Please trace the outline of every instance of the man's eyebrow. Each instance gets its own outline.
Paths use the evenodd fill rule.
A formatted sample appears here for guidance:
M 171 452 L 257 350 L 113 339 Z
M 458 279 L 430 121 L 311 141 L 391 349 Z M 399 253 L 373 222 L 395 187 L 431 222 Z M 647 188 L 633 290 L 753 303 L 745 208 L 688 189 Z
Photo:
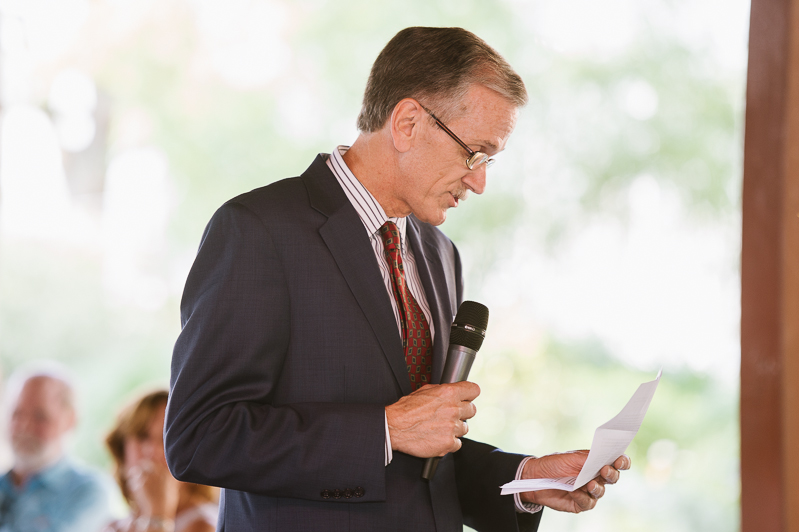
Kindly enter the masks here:
M 495 151 L 498 151 L 498 146 L 492 142 L 486 140 L 482 140 L 480 141 L 476 141 L 475 144 L 487 147 L 488 148 Z

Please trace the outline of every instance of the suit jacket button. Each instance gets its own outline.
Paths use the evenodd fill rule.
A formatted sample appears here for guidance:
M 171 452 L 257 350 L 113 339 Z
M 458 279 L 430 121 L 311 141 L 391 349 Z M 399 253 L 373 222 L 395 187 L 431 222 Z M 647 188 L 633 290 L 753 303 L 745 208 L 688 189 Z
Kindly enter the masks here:
M 354 491 L 354 496 L 358 498 L 363 497 L 365 494 L 365 490 L 361 487 L 357 487 Z
M 348 499 L 353 497 L 354 493 L 352 492 L 354 491 L 348 488 L 344 490 L 344 497 Z
M 329 499 L 331 495 L 330 491 L 326 489 L 321 492 L 321 497 L 325 499 Z
M 336 499 L 340 499 L 342 495 L 342 494 L 341 490 L 337 489 L 336 488 L 333 492 L 333 497 Z

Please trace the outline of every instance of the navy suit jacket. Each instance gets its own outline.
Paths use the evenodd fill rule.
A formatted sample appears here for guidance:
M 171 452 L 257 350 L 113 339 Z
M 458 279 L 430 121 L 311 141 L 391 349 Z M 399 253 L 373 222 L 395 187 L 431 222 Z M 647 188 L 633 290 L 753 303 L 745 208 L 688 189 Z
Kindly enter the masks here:
M 420 479 L 424 460 L 397 452 L 389 466 L 384 466 L 385 442 L 384 408 L 411 392 L 401 342 L 390 302 L 364 226 L 321 155 L 302 176 L 273 183 L 230 200 L 216 212 L 207 226 L 180 305 L 183 329 L 175 345 L 165 431 L 165 451 L 171 471 L 179 480 L 223 487 L 218 531 L 461 531 L 463 523 L 484 531 L 536 530 L 540 514 L 516 514 L 512 496 L 500 497 L 498 485 L 513 479 L 522 456 L 504 453 L 488 445 L 464 439 L 461 451 L 444 457 L 432 482 Z M 434 348 L 433 383 L 440 382 L 451 321 L 462 299 L 461 263 L 456 248 L 439 230 L 410 216 L 406 239 L 412 247 L 437 333 Z

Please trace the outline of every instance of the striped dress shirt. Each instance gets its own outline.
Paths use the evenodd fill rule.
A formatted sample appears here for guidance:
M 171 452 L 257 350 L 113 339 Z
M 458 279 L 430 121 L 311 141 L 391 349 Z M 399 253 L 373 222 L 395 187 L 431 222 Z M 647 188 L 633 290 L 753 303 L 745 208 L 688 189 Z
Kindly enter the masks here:
M 349 146 L 339 146 L 328 158 L 327 163 L 358 214 L 369 237 L 394 313 L 400 338 L 402 334 L 401 314 L 392 290 L 391 271 L 385 256 L 384 246 L 379 230 L 385 222 L 392 221 L 397 225 L 401 238 L 400 254 L 403 262 L 407 285 L 420 307 L 429 325 L 432 341 L 435 341 L 435 332 L 430 310 L 418 272 L 412 249 L 407 245 L 406 236 L 407 219 L 403 217 L 388 217 L 382 207 L 374 197 L 352 173 L 341 156 L 348 150 Z

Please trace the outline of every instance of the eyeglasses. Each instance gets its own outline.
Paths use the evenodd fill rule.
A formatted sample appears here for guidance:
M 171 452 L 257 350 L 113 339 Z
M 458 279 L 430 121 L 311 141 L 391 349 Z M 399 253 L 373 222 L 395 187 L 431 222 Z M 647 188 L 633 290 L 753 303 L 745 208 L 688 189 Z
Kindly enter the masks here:
M 435 121 L 438 126 L 462 147 L 466 150 L 469 156 L 465 161 L 465 164 L 469 170 L 473 170 L 481 165 L 485 163 L 486 167 L 490 167 L 495 161 L 486 154 L 479 151 L 475 151 L 470 148 L 456 135 L 445 125 L 428 109 L 423 106 L 422 107 Z

